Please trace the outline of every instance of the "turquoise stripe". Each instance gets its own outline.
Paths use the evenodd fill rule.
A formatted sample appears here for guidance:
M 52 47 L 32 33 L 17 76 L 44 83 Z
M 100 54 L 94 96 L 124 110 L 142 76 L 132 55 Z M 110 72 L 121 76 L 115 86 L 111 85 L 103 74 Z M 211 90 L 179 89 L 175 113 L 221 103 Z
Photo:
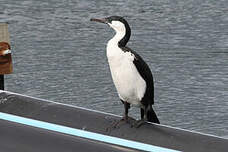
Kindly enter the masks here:
M 31 119 L 17 116 L 0 112 L 0 119 L 1 119 L 22 124 L 31 126 L 39 128 L 45 129 L 62 133 L 76 136 L 94 140 L 112 144 L 130 148 L 147 151 L 156 152 L 181 152 L 179 151 L 178 151 L 161 147 L 142 143 L 124 139 L 109 136 L 91 132 L 77 129 L 64 126 L 50 123 L 36 120 Z

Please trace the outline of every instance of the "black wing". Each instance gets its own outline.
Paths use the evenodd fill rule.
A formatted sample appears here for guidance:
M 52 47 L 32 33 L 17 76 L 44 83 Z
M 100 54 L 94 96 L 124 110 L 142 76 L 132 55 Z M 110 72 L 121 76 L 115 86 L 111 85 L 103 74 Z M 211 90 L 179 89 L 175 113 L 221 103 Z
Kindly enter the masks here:
M 149 67 L 143 59 L 134 51 L 127 47 L 121 47 L 122 50 L 126 52 L 132 52 L 130 53 L 134 54 L 135 58 L 133 62 L 135 65 L 137 69 L 142 77 L 146 82 L 146 91 L 144 96 L 141 101 L 143 105 L 154 104 L 154 87 L 153 76 L 151 71 Z

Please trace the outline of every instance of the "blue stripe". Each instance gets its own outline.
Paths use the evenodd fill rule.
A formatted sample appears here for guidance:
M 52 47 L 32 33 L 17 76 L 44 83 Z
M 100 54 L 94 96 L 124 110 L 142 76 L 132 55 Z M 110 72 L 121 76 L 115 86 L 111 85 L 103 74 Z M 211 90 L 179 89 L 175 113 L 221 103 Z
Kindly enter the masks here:
M 179 151 L 178 151 L 161 147 L 142 143 L 128 140 L 109 136 L 91 132 L 77 129 L 64 126 L 50 123 L 45 122 L 31 119 L 17 116 L 0 112 L 0 119 L 1 119 L 22 124 L 40 128 L 58 132 L 62 133 L 76 136 L 80 137 L 94 140 L 112 144 L 130 148 L 147 151 L 156 152 L 181 152 Z

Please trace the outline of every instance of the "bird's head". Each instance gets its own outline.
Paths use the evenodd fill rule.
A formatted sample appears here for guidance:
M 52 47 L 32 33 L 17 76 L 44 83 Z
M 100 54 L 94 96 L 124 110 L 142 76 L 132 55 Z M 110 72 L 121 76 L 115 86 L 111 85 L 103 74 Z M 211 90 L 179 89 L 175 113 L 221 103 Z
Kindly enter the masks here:
M 122 17 L 118 16 L 109 16 L 111 17 L 103 18 L 99 19 L 95 18 L 90 19 L 90 21 L 100 22 L 101 23 L 108 24 L 111 28 L 115 30 L 117 34 L 123 35 L 123 38 L 119 41 L 119 45 L 121 46 L 125 46 L 129 39 L 131 34 L 131 30 L 129 25 L 127 21 Z
M 4 56 L 10 53 L 11 53 L 10 45 L 6 42 L 0 42 L 0 56 Z

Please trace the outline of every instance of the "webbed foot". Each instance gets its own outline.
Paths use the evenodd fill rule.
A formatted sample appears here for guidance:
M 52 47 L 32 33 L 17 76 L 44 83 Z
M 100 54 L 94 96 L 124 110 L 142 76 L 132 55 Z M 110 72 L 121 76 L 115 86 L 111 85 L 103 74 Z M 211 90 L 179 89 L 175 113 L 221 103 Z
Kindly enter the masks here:
M 134 122 L 133 127 L 138 128 L 144 124 L 148 122 L 147 121 L 143 119 L 135 121 L 135 124 Z
M 130 117 L 124 117 L 126 116 L 123 117 L 119 120 L 114 120 L 114 122 L 112 122 L 111 126 L 110 126 L 106 128 L 106 132 L 111 131 L 113 129 L 120 128 L 121 125 L 126 124 L 130 124 L 130 127 L 133 127 L 136 120 L 135 119 Z

